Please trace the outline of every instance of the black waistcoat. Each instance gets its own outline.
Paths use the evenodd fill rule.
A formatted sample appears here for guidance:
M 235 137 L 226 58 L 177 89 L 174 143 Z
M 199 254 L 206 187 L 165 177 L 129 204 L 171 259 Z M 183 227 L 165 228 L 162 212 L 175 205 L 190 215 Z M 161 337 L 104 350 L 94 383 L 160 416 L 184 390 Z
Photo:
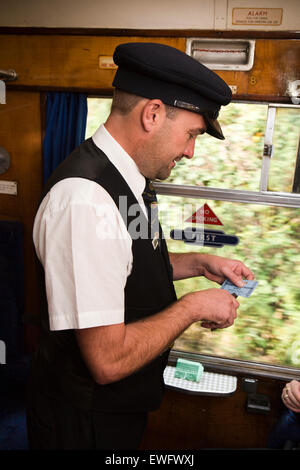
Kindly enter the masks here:
M 42 315 L 42 334 L 41 343 L 33 365 L 33 381 L 46 393 L 57 396 L 61 395 L 75 405 L 85 409 L 92 409 L 106 411 L 135 411 L 156 409 L 160 404 L 164 387 L 163 380 L 163 371 L 167 362 L 169 349 L 134 374 L 112 384 L 100 385 L 94 382 L 81 356 L 73 330 L 50 331 L 47 308 L 45 300 Z M 129 323 L 154 314 L 162 310 L 176 300 L 172 279 L 172 271 L 165 241 L 161 239 L 161 248 L 154 249 L 151 239 L 136 238 L 132 241 L 133 261 L 132 272 L 128 278 L 125 290 L 125 323 Z M 104 187 L 119 209 L 119 196 L 126 196 L 128 209 L 132 204 L 139 204 L 123 177 L 105 155 L 90 138 L 75 149 L 72 153 L 52 174 L 43 191 L 43 197 L 58 182 L 66 178 L 81 177 L 94 181 Z M 130 225 L 135 218 L 120 211 L 130 234 Z M 44 275 L 41 285 L 45 298 Z

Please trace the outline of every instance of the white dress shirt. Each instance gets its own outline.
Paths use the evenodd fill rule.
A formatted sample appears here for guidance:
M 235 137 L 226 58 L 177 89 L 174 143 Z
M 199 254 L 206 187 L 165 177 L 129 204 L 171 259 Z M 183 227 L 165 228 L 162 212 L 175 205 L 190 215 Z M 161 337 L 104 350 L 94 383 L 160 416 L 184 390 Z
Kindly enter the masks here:
M 45 270 L 46 289 L 48 302 L 50 330 L 58 330 L 85 328 L 122 323 L 124 319 L 124 288 L 132 267 L 132 241 L 120 213 L 110 195 L 98 183 L 82 178 L 68 178 L 55 184 L 43 200 L 36 215 L 33 231 L 33 239 L 37 254 Z M 127 182 L 138 201 L 145 211 L 142 196 L 145 185 L 145 179 L 141 174 L 135 162 L 113 138 L 102 124 L 92 138 L 94 142 L 107 156 Z

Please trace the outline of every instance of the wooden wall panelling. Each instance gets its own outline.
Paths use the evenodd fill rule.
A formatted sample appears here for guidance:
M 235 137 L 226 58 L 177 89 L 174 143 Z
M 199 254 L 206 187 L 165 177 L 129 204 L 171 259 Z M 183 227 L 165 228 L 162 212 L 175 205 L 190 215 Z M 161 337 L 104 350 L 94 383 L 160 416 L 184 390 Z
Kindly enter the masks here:
M 277 39 L 268 40 L 258 39 L 255 44 L 255 54 L 253 68 L 248 72 L 216 71 L 229 85 L 237 85 L 237 95 L 248 95 L 249 98 L 254 97 L 270 97 L 270 99 L 280 97 L 286 97 L 287 85 L 289 81 L 299 80 L 300 76 L 300 41 L 296 40 L 275 40 Z
M 261 40 L 256 42 L 256 49 L 255 60 L 253 70 L 249 73 L 248 88 L 249 94 L 278 95 L 284 96 L 286 93 L 288 81 L 300 80 L 300 41 L 294 40 Z
M 1 34 L 0 38 L 1 42 L 0 61 L 2 69 L 14 68 L 19 75 L 17 80 L 9 84 L 9 88 L 28 87 L 39 89 L 67 89 L 106 92 L 111 92 L 111 85 L 116 70 L 99 69 L 99 55 L 112 56 L 114 50 L 117 45 L 124 42 L 145 41 L 159 42 L 171 45 L 185 51 L 186 39 L 182 37 L 126 37 L 77 35 L 23 35 Z M 286 97 L 287 81 L 299 79 L 300 59 L 300 41 L 295 39 L 256 39 L 254 66 L 251 71 L 216 71 L 228 84 L 237 86 L 237 96 L 264 97 Z
M 0 176 L 0 180 L 16 181 L 18 185 L 18 192 L 17 196 L 0 194 L 0 219 L 5 220 L 17 220 L 23 223 L 24 231 L 24 252 L 25 274 L 25 318 L 39 315 L 39 304 L 32 238 L 32 229 L 34 217 L 41 192 L 42 180 L 41 124 L 40 101 L 40 92 L 7 91 L 6 104 L 0 104 L 0 145 L 10 153 L 11 159 L 11 166 L 8 171 Z M 25 332 L 27 349 L 33 344 L 33 335 L 37 334 L 37 328 L 28 326 Z
M 15 69 L 19 75 L 18 80 L 10 84 L 11 87 L 20 86 L 78 89 L 89 90 L 111 89 L 112 81 L 116 70 L 99 69 L 99 55 L 112 56 L 115 48 L 120 43 L 140 41 L 148 42 L 150 38 L 124 37 L 67 36 L 3 35 L 0 38 L 1 43 L 0 62 L 2 69 Z M 185 40 L 181 38 L 151 38 L 152 42 L 166 43 L 183 50 L 185 49 Z
M 215 72 L 230 86 L 232 86 L 236 87 L 236 91 L 235 94 L 240 96 L 241 95 L 246 95 L 248 92 L 248 72 L 238 71 L 219 71 L 219 70 Z M 234 94 L 233 97 L 234 99 Z
M 217 448 L 218 449 L 245 449 L 266 448 L 269 434 L 276 422 L 283 407 L 280 398 L 284 383 L 269 379 L 258 379 L 258 392 L 268 396 L 271 404 L 271 412 L 266 414 L 249 413 L 246 409 L 247 394 L 243 391 L 242 378 L 238 377 L 237 391 L 229 397 L 212 397 L 188 394 L 172 390 L 167 390 L 159 410 L 150 413 L 147 427 L 142 444 L 142 449 L 153 450 L 176 450 Z

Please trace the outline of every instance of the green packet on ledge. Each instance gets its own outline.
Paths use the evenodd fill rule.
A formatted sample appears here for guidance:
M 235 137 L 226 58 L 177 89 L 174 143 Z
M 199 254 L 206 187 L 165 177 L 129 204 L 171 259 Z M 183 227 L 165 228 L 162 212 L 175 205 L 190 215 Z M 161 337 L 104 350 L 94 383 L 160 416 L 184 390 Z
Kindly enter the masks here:
M 175 370 L 174 377 L 177 378 L 188 380 L 196 382 L 199 382 L 202 376 L 204 369 L 201 363 L 178 358 Z

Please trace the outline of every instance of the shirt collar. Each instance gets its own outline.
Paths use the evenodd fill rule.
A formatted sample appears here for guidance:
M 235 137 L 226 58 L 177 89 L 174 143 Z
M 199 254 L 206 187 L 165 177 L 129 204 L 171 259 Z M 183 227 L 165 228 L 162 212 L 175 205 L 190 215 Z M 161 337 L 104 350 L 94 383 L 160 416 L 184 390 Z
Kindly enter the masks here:
M 137 199 L 140 200 L 141 195 L 145 187 L 145 177 L 140 172 L 134 160 L 130 156 L 111 135 L 102 123 L 95 133 L 92 138 L 96 146 L 102 150 L 124 178 Z

